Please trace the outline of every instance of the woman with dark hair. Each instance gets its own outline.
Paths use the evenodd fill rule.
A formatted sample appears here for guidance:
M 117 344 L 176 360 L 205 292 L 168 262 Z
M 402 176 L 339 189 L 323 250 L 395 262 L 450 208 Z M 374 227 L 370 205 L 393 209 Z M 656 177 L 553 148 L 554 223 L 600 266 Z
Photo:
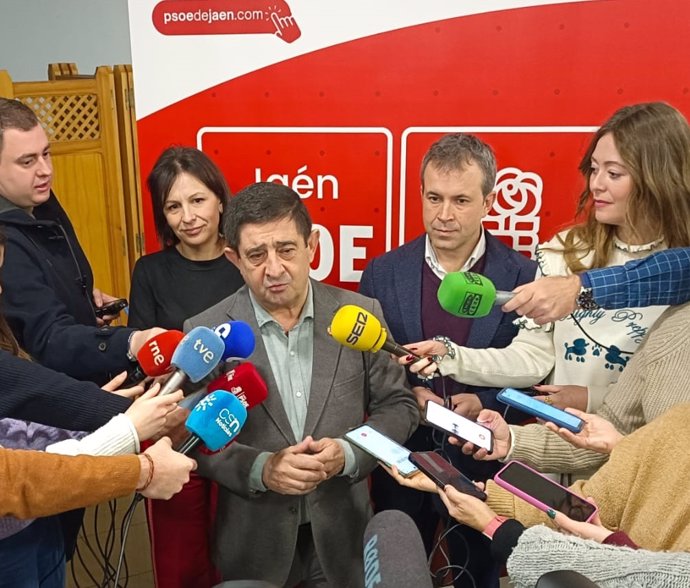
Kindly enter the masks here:
M 148 187 L 151 194 L 156 231 L 163 249 L 159 252 L 144 256 L 138 260 L 133 270 L 128 325 L 143 329 L 147 325 L 180 330 L 184 320 L 206 309 L 237 290 L 243 283 L 240 273 L 224 256 L 225 242 L 221 233 L 223 212 L 230 193 L 221 171 L 203 152 L 191 147 L 170 147 L 162 153 L 147 180 Z
M 212 306 L 237 290 L 244 282 L 237 268 L 224 256 L 225 240 L 222 234 L 223 214 L 231 194 L 221 172 L 208 156 L 195 148 L 178 146 L 166 149 L 155 164 L 147 180 L 152 201 L 155 225 L 162 250 L 139 259 L 133 271 L 128 325 L 142 328 L 146 325 L 182 330 L 184 320 Z M 212 482 L 193 475 L 191 480 L 172 502 L 154 500 L 148 501 L 148 514 L 156 585 L 161 588 L 210 588 L 217 579 L 209 554 L 209 536 L 215 512 L 215 487 Z

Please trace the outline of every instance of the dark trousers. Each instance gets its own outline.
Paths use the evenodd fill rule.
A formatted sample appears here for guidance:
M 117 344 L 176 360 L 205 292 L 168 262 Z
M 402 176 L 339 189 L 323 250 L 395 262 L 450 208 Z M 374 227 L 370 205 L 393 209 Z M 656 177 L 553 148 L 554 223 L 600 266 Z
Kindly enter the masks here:
M 474 587 L 493 588 L 498 586 L 499 567 L 491 557 L 489 548 L 490 542 L 479 532 L 464 525 L 459 525 L 449 518 L 446 508 L 437 495 L 418 491 L 401 486 L 381 468 L 376 468 L 371 475 L 371 494 L 374 505 L 375 512 L 394 509 L 403 511 L 414 520 L 420 532 L 428 556 L 432 551 L 439 521 L 443 521 L 444 529 L 456 525 L 446 538 L 451 564 L 464 568 L 467 572 L 460 574 L 460 569 L 455 569 L 450 572 L 457 577 L 454 583 L 455 588 L 469 588 Z M 479 462 L 463 454 L 454 446 L 448 444 L 447 439 L 442 433 L 421 425 L 404 446 L 413 451 L 427 451 L 438 450 L 460 471 L 474 481 L 484 481 L 501 468 L 496 462 Z

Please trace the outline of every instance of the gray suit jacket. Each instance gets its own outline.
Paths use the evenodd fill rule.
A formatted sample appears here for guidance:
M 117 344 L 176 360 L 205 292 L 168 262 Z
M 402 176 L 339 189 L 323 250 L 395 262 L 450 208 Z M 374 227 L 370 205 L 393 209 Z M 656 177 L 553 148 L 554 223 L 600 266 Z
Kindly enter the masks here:
M 246 286 L 210 309 L 186 321 L 185 330 L 201 325 L 214 326 L 228 320 L 243 320 L 253 327 L 257 344 L 251 359 L 268 385 L 268 397 L 264 403 L 252 409 L 240 434 L 229 448 L 213 456 L 199 455 L 199 473 L 220 483 L 213 556 L 224 579 L 258 579 L 284 585 L 293 561 L 299 523 L 299 496 L 280 495 L 274 492 L 252 493 L 249 488 L 249 473 L 254 460 L 263 451 L 275 452 L 296 443 L 272 373 Z M 358 294 L 312 281 L 314 304 L 314 355 L 309 403 L 304 433 L 317 439 L 325 437 L 337 438 L 364 421 L 365 414 L 373 427 L 403 444 L 418 425 L 418 412 L 414 398 L 407 384 L 404 369 L 391 360 L 387 353 L 363 353 L 341 346 L 326 333 L 333 316 L 342 305 L 355 303 L 382 319 L 383 315 L 379 302 Z M 377 462 L 367 454 L 354 447 L 358 470 L 357 479 L 335 476 L 306 496 L 318 558 L 331 586 L 341 588 L 363 586 L 362 537 L 371 513 L 366 478 Z

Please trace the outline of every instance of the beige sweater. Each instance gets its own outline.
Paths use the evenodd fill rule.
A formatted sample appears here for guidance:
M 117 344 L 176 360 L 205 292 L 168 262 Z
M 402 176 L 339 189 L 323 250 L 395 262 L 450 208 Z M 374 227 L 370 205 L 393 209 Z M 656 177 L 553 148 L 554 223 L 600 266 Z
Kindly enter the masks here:
M 690 551 L 690 493 L 687 488 L 690 471 L 690 402 L 675 406 L 649 424 L 623 439 L 615 448 L 606 464 L 588 480 L 577 481 L 571 488 L 581 496 L 594 498 L 599 507 L 602 522 L 608 529 L 625 531 L 640 547 L 653 550 Z M 548 521 L 543 513 L 489 481 L 487 488 L 489 506 L 498 513 L 515 518 L 528 527 Z M 686 372 L 690 364 L 686 359 L 682 374 L 676 373 L 676 386 L 690 388 Z M 675 341 L 669 341 L 669 356 L 675 346 Z M 669 374 L 668 381 L 674 380 Z
M 605 399 L 597 414 L 612 422 L 621 433 L 628 434 L 650 422 L 677 404 L 690 401 L 690 303 L 666 309 Z M 606 455 L 576 448 L 539 424 L 510 427 L 514 438 L 514 447 L 509 457 L 529 464 L 543 472 L 560 473 L 580 473 L 594 470 L 607 460 Z

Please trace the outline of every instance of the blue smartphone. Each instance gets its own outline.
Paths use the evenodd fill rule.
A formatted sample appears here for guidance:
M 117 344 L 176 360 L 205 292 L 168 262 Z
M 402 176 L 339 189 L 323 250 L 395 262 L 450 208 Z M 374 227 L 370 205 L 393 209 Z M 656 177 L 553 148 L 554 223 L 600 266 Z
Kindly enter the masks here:
M 574 433 L 579 433 L 584 425 L 584 421 L 578 417 L 552 405 L 543 402 L 512 388 L 505 388 L 496 395 L 498 400 L 512 407 L 516 408 L 536 417 L 553 423 Z

